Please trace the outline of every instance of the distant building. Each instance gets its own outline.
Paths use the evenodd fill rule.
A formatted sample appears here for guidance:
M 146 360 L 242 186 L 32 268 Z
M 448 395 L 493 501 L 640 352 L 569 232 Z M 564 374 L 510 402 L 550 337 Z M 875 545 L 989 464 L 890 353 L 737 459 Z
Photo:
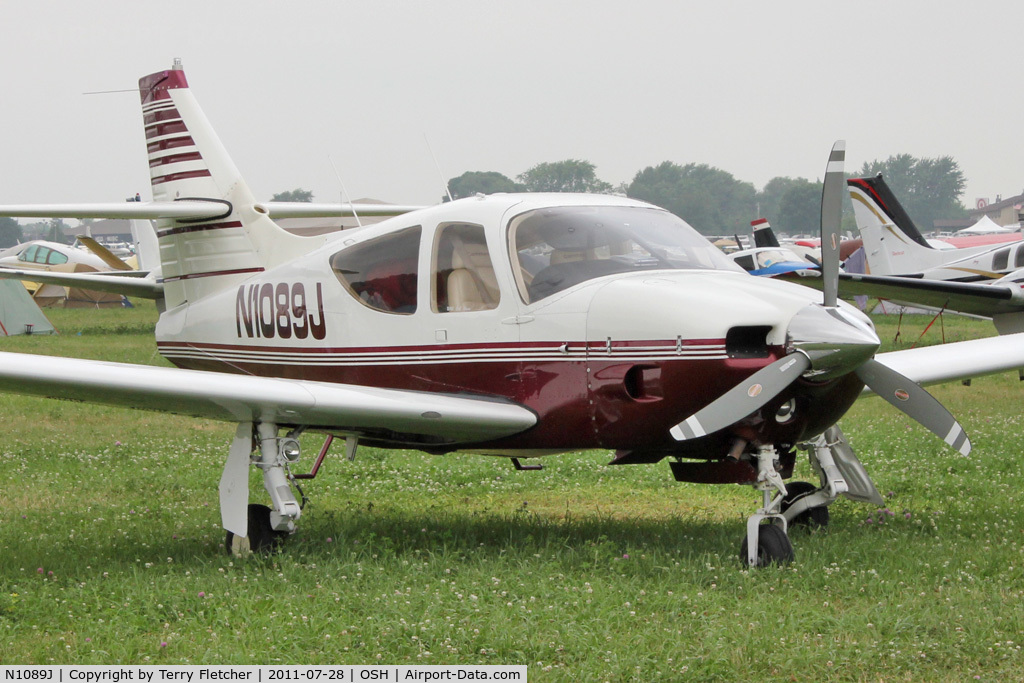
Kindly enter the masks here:
M 83 222 L 73 227 L 65 227 L 63 231 L 66 237 L 72 240 L 79 236 L 89 235 L 102 242 L 111 242 L 115 241 L 132 242 L 132 238 L 129 219 L 102 219 L 92 221 L 88 223 Z
M 1024 209 L 1024 193 L 1005 199 L 997 196 L 996 201 L 988 204 L 987 200 L 977 202 L 976 207 L 968 212 L 972 223 L 977 221 L 986 216 L 1000 226 L 1011 226 L 1021 223 L 1021 213 Z

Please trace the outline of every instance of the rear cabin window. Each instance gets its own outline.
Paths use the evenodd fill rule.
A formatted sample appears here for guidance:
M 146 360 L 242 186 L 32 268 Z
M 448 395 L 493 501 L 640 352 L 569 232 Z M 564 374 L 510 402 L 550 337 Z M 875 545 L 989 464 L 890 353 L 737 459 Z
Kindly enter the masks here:
M 331 257 L 331 267 L 346 290 L 366 306 L 379 311 L 395 314 L 410 314 L 416 312 L 417 302 L 418 255 L 422 228 L 416 226 L 368 240 L 349 247 Z
M 63 264 L 68 262 L 68 256 L 55 250 L 51 250 L 47 256 L 46 263 L 52 265 L 56 265 Z
M 1010 249 L 1007 248 L 996 253 L 993 259 L 993 270 L 999 271 L 1007 269 Z
M 492 262 L 488 251 L 483 227 L 475 224 L 451 224 L 440 227 L 436 241 L 433 258 L 434 307 L 437 312 L 467 312 L 493 309 L 497 307 L 499 299 L 499 290 Z
M 1014 266 L 1016 270 L 1017 269 L 1024 268 L 1024 245 L 1017 247 L 1015 255 L 1015 262 Z

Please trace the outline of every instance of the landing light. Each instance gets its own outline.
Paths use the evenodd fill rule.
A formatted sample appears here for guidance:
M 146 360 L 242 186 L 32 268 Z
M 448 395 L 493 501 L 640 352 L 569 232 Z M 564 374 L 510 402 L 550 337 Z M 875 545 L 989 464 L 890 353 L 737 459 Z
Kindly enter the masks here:
M 297 462 L 300 456 L 300 447 L 299 443 L 295 438 L 285 437 L 280 440 L 279 448 L 280 455 L 288 462 Z

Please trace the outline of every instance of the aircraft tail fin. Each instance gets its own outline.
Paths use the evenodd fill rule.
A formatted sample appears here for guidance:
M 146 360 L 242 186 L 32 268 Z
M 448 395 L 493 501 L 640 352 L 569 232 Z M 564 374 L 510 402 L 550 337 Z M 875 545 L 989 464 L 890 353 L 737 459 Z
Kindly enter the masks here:
M 198 219 L 159 218 L 156 223 L 165 296 L 168 309 L 226 289 L 256 273 L 307 252 L 314 246 L 308 238 L 298 237 L 283 230 L 266 215 L 266 209 L 258 204 L 190 90 L 179 60 L 175 60 L 173 68 L 143 77 L 139 82 L 153 197 L 156 202 L 190 199 L 222 205 L 224 212 L 212 218 Z
M 885 181 L 881 173 L 873 177 L 851 179 L 847 181 L 855 202 L 865 203 L 864 199 L 853 194 L 853 189 L 857 188 L 864 197 L 870 199 L 883 223 L 888 223 L 893 225 L 909 238 L 924 248 L 932 248 L 907 213 Z
M 754 245 L 759 248 L 764 247 L 773 247 L 777 248 L 781 246 L 770 225 L 769 221 L 762 217 L 751 222 L 753 233 Z
M 881 275 L 901 275 L 918 274 L 941 261 L 940 252 L 932 248 L 921 234 L 888 186 L 880 175 L 869 178 L 855 178 L 847 180 L 848 187 L 853 203 L 856 222 L 864 243 L 869 273 Z

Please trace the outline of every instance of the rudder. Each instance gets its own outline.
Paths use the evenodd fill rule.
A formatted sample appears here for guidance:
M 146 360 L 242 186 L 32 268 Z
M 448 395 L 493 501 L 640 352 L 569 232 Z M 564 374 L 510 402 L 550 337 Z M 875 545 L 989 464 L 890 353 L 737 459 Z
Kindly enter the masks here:
M 232 286 L 256 273 L 307 252 L 312 248 L 309 239 L 287 233 L 258 209 L 254 197 L 191 92 L 179 59 L 171 69 L 140 78 L 139 84 L 153 197 L 156 202 L 195 199 L 223 203 L 225 213 L 213 219 L 191 220 L 158 219 L 156 223 L 165 296 L 168 309 L 199 299 Z

